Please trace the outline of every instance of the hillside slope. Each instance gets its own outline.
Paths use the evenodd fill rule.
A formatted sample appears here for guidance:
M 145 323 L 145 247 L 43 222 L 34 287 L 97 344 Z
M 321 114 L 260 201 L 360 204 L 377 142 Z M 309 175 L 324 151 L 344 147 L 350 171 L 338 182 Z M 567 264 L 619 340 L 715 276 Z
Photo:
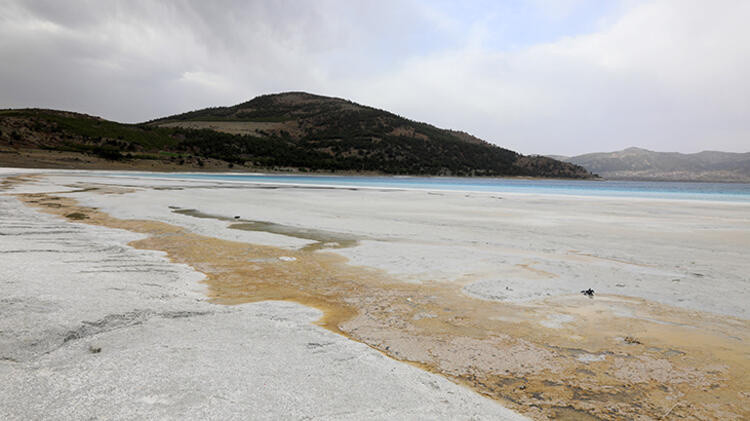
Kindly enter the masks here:
M 695 181 L 739 181 L 750 182 L 750 153 L 733 153 L 713 151 L 707 151 L 691 154 L 685 154 L 673 152 L 657 152 L 635 147 L 620 151 L 607 153 L 593 153 L 560 159 L 582 166 L 590 171 L 607 178 L 616 178 Z
M 150 160 L 152 166 L 167 165 L 168 169 L 182 165 L 191 167 L 311 171 L 339 171 L 396 174 L 477 176 L 519 176 L 585 178 L 592 176 L 581 167 L 544 157 L 529 157 L 488 143 L 466 133 L 440 129 L 428 124 L 411 121 L 391 113 L 339 99 L 296 92 L 261 96 L 245 103 L 229 107 L 208 108 L 134 125 L 121 124 L 81 114 L 37 109 L 0 111 L 0 153 L 0 164 L 15 150 L 50 150 L 82 154 L 120 163 Z

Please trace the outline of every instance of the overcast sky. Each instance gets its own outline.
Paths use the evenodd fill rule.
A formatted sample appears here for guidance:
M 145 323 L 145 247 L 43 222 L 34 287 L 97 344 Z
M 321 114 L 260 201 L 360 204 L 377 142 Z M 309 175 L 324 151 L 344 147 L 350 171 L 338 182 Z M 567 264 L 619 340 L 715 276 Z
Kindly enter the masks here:
M 637 1 L 569 0 L 489 1 L 332 1 L 324 0 L 270 1 L 66 1 L 0 0 L 0 107 L 46 107 L 83 112 L 122 122 L 137 122 L 208 106 L 233 105 L 261 94 L 288 91 L 302 91 L 345 98 L 442 127 L 462 130 L 523 153 L 574 154 L 638 146 L 661 151 L 695 152 L 702 150 L 750 151 L 750 1 L 694 0 Z

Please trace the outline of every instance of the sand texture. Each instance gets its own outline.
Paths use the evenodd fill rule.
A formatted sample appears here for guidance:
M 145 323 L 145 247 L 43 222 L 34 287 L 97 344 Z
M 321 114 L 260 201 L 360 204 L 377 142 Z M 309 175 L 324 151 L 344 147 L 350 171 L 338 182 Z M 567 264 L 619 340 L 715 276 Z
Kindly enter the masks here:
M 358 367 L 347 366 L 328 374 L 319 374 L 325 358 L 317 363 L 301 349 L 261 329 L 278 330 L 271 322 L 283 317 L 300 330 L 335 341 L 334 351 L 368 356 L 411 373 L 397 377 L 407 389 L 421 376 L 442 381 L 434 393 L 457 393 L 443 404 L 425 403 L 433 412 L 418 404 L 426 390 L 416 388 L 388 407 L 396 412 L 342 412 L 343 417 L 451 417 L 470 407 L 478 418 L 512 417 L 517 415 L 445 379 L 471 388 L 534 419 L 644 419 L 694 417 L 701 419 L 745 419 L 750 415 L 748 291 L 750 236 L 750 204 L 353 189 L 328 189 L 110 177 L 93 174 L 58 173 L 7 180 L 3 204 L 9 215 L 29 215 L 3 228 L 14 236 L 11 253 L 45 262 L 73 257 L 97 268 L 110 259 L 79 244 L 111 243 L 116 256 L 130 256 L 105 275 L 106 285 L 82 275 L 66 260 L 53 272 L 42 266 L 18 272 L 9 261 L 0 265 L 13 280 L 15 316 L 4 316 L 3 325 L 28 333 L 27 344 L 2 337 L 3 365 L 21 380 L 55 364 L 51 356 L 77 348 L 82 358 L 103 360 L 107 346 L 97 344 L 114 331 L 127 336 L 118 348 L 124 353 L 153 350 L 157 343 L 144 340 L 160 329 L 173 331 L 180 346 L 193 349 L 198 360 L 210 351 L 192 342 L 228 340 L 221 358 L 279 352 L 299 364 L 277 373 L 274 361 L 235 362 L 223 389 L 239 375 L 269 375 L 279 384 L 295 373 L 310 373 L 309 387 L 324 391 L 332 387 L 323 377 L 343 388 L 374 387 Z M 83 295 L 63 284 L 44 294 L 31 293 L 49 287 L 50 273 L 64 272 L 87 291 Z M 278 414 L 305 416 L 321 395 L 310 393 Z M 65 380 L 89 360 L 74 360 L 60 378 Z M 133 285 L 127 301 L 113 298 L 122 284 Z M 225 377 L 216 367 L 201 367 L 206 378 Z M 335 402 L 326 402 L 320 416 L 331 419 Z M 246 339 L 261 336 L 266 342 L 249 349 Z M 174 358 L 196 365 L 181 347 Z M 276 398 L 299 392 L 277 389 L 267 392 Z M 122 400 L 133 398 L 124 382 L 118 390 Z M 597 291 L 592 299 L 578 293 L 587 287 Z M 100 331 L 90 326 L 109 325 L 114 320 L 115 329 Z M 110 313 L 108 298 L 124 307 Z M 81 387 L 88 391 L 96 379 L 86 378 Z M 172 291 L 151 296 L 148 287 Z M 50 397 L 61 391 L 45 384 Z M 261 393 L 247 384 L 245 394 Z M 39 295 L 51 302 L 31 303 Z M 134 374 L 130 387 L 143 377 Z

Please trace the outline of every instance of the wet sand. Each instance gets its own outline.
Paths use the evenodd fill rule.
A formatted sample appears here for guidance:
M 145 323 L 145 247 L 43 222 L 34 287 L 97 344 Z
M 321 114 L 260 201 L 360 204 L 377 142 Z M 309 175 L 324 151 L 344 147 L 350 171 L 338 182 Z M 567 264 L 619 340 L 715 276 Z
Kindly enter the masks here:
M 724 231 L 717 241 L 738 247 L 747 244 L 748 223 L 744 207 L 691 205 L 676 209 L 641 200 L 639 213 L 649 215 L 665 212 L 661 217 L 673 223 L 659 228 L 665 237 L 646 244 L 624 245 L 645 249 L 628 255 L 604 243 L 599 250 L 568 249 L 582 244 L 549 233 L 550 245 L 540 250 L 522 242 L 530 237 L 517 234 L 532 231 L 551 222 L 538 214 L 510 221 L 519 228 L 489 253 L 487 244 L 474 245 L 474 255 L 492 254 L 499 262 L 493 268 L 507 270 L 502 283 L 487 276 L 493 269 L 486 259 L 473 266 L 460 249 L 455 258 L 468 264 L 459 268 L 447 258 L 442 266 L 420 258 L 431 252 L 433 260 L 452 252 L 450 244 L 465 250 L 474 236 L 450 237 L 454 230 L 437 228 L 447 219 L 466 217 L 455 212 L 456 197 L 428 220 L 435 232 L 408 240 L 391 235 L 388 225 L 356 231 L 345 223 L 335 227 L 323 218 L 316 224 L 289 224 L 278 207 L 297 200 L 296 212 L 311 220 L 314 216 L 304 202 L 313 196 L 274 190 L 275 203 L 260 190 L 246 189 L 241 194 L 277 212 L 276 219 L 255 215 L 244 222 L 234 221 L 249 209 L 184 208 L 178 197 L 193 198 L 197 191 L 175 186 L 166 199 L 179 205 L 163 206 L 153 201 L 154 182 L 123 187 L 109 180 L 110 186 L 82 183 L 65 187 L 78 193 L 27 193 L 16 196 L 30 206 L 78 222 L 128 230 L 147 235 L 130 246 L 166 252 L 172 262 L 186 264 L 203 273 L 213 301 L 228 305 L 267 300 L 289 300 L 323 310 L 319 325 L 378 350 L 391 357 L 447 377 L 536 419 L 628 419 L 695 416 L 701 419 L 743 419 L 748 417 L 750 327 L 740 301 L 747 296 L 747 279 L 719 285 L 715 296 L 691 286 L 707 277 L 731 278 L 748 264 L 728 253 L 722 256 L 733 264 L 713 271 L 696 271 L 699 264 L 708 264 L 717 231 Z M 696 221 L 712 220 L 712 228 L 690 244 L 671 243 L 670 257 L 689 267 L 668 269 L 649 258 L 666 251 L 657 246 L 679 231 L 683 222 Z M 621 284 L 651 285 L 655 297 L 668 297 L 660 283 L 666 272 L 670 286 L 682 283 L 682 288 L 699 290 L 689 301 L 647 300 L 648 291 L 630 295 L 607 293 L 607 289 L 629 291 Z M 611 274 L 592 299 L 577 293 L 593 281 L 571 281 L 570 273 L 587 269 Z M 253 237 L 233 237 L 238 224 L 251 224 L 250 236 L 265 232 L 308 241 L 302 245 L 276 237 L 255 237 L 275 245 L 236 241 Z M 368 195 L 358 191 L 336 192 L 340 202 L 326 201 L 337 220 L 346 217 L 336 205 L 347 199 L 355 201 Z M 133 205 L 147 203 L 160 208 L 153 220 L 115 217 L 139 212 Z M 605 213 L 589 210 L 590 216 L 605 216 L 625 224 L 655 222 L 620 212 Z M 391 217 L 393 225 L 419 230 L 399 217 L 392 201 L 385 214 L 374 211 L 363 218 Z M 412 216 L 423 198 L 407 192 L 398 196 L 416 199 L 400 203 Z M 190 221 L 219 223 L 208 236 L 193 227 Z M 362 265 L 374 242 L 383 249 L 368 256 L 381 259 L 370 265 Z M 493 209 L 513 217 L 514 204 Z M 735 288 L 735 297 L 721 297 L 721 287 Z M 423 256 L 399 255 L 421 245 Z M 333 244 L 337 238 L 364 240 Z M 706 309 L 723 305 L 726 314 Z M 680 255 L 680 248 L 689 247 L 690 256 Z M 439 236 L 444 241 L 421 244 Z M 513 241 L 524 247 L 507 249 Z M 556 207 L 559 215 L 570 204 Z M 393 258 L 404 258 L 408 261 L 394 264 Z M 582 215 L 566 214 L 561 217 L 573 219 Z M 420 262 L 430 267 L 415 271 Z M 541 199 L 539 209 L 550 206 Z M 613 204 L 601 206 L 611 212 Z M 649 254 L 647 247 L 659 249 Z

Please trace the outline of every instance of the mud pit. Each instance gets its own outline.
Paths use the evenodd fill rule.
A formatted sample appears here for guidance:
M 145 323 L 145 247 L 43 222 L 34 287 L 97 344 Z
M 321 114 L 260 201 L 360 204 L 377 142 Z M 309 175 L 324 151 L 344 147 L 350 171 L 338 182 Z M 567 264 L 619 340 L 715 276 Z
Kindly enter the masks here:
M 272 299 L 289 300 L 316 307 L 325 313 L 319 325 L 370 346 L 392 357 L 451 378 L 536 419 L 682 419 L 750 419 L 750 326 L 745 320 L 679 309 L 635 298 L 597 295 L 593 300 L 582 296 L 568 296 L 521 304 L 496 303 L 472 298 L 461 293 L 461 285 L 426 281 L 420 284 L 404 283 L 376 270 L 348 265 L 346 259 L 333 253 L 307 250 L 295 251 L 223 240 L 194 234 L 170 224 L 143 220 L 120 220 L 91 208 L 78 206 L 74 199 L 44 194 L 29 194 L 17 196 L 27 204 L 58 216 L 75 215 L 74 222 L 107 226 L 147 234 L 147 238 L 130 244 L 137 248 L 164 251 L 175 262 L 188 264 L 207 275 L 206 282 L 213 300 L 227 305 Z

